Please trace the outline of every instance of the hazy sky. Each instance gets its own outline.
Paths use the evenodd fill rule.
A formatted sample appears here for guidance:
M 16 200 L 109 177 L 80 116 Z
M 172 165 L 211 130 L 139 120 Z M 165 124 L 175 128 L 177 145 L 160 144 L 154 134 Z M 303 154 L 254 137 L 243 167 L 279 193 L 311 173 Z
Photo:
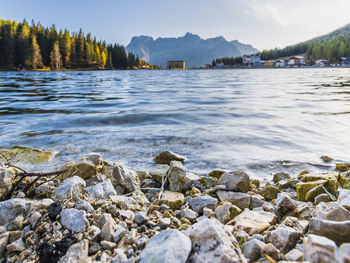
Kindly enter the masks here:
M 329 32 L 350 22 L 350 0 L 56 0 L 0 0 L 0 17 L 4 19 L 22 20 L 23 19 L 39 21 L 44 25 L 56 24 L 57 29 L 66 27 L 72 31 L 78 31 L 80 27 L 86 32 L 90 32 L 99 39 L 104 39 L 109 42 L 115 42 L 127 45 L 133 35 L 149 35 L 155 37 L 181 36 L 188 32 L 199 34 L 202 38 L 215 37 L 221 35 L 228 40 L 233 40 L 237 39 L 242 42 L 251 44 L 259 49 L 265 49 L 283 46 L 312 38 Z

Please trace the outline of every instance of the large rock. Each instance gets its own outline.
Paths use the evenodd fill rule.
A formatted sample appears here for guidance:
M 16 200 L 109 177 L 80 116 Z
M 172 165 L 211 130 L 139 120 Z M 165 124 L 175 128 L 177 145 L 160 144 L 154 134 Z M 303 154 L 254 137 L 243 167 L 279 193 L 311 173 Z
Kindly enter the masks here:
M 304 259 L 312 263 L 323 263 L 336 262 L 336 251 L 337 247 L 335 243 L 327 238 L 311 234 L 304 238 L 304 251 L 305 249 Z
M 85 181 L 80 177 L 76 176 L 74 176 L 64 180 L 63 184 L 58 187 L 54 190 L 53 198 L 57 200 L 61 200 L 75 198 L 79 197 L 86 185 Z
M 186 160 L 186 158 L 182 156 L 172 152 L 168 150 L 163 152 L 162 152 L 155 157 L 154 159 L 157 164 L 168 164 L 168 166 L 171 162 L 172 161 L 178 161 L 184 163 Z
M 271 232 L 271 242 L 279 249 L 283 251 L 287 251 L 292 248 L 295 247 L 296 243 L 299 239 L 301 236 L 301 232 L 298 231 L 291 227 L 287 226 L 280 226 Z
M 196 197 L 191 199 L 190 201 L 190 205 L 194 211 L 198 212 L 196 213 L 201 213 L 203 212 L 203 208 L 209 208 L 213 210 L 216 208 L 218 201 L 217 199 L 209 196 L 199 196 L 201 197 Z
M 171 161 L 170 166 L 170 168 L 168 172 L 169 190 L 175 192 L 182 192 L 183 186 L 184 184 L 187 171 L 187 169 L 183 166 L 181 162 L 177 161 Z
M 23 146 L 18 145 L 20 146 L 15 146 L 8 150 L 3 151 L 5 150 L 0 151 L 9 158 L 15 157 L 13 161 L 21 163 L 38 164 L 44 163 L 49 161 L 55 156 L 56 152 L 49 151 L 45 151 L 40 149 Z M 2 161 L 2 156 L 0 156 L 0 161 Z
M 325 220 L 317 218 L 312 218 L 310 221 L 310 227 L 309 231 L 310 233 L 326 237 L 334 241 L 338 244 L 341 245 L 339 244 L 350 242 L 350 221 L 343 221 L 339 222 L 335 221 Z
M 348 172 L 344 174 L 340 174 L 339 178 L 339 182 L 342 188 L 345 189 L 350 189 L 350 172 Z
M 223 224 L 225 224 L 231 220 L 236 216 L 242 212 L 242 210 L 238 207 L 234 205 L 229 202 L 225 202 L 219 206 L 215 209 L 215 215 L 218 220 Z
M 186 230 L 185 233 L 191 239 L 192 243 L 192 251 L 190 257 L 190 262 L 196 263 L 203 262 L 213 263 L 217 262 L 230 263 L 240 262 L 245 263 L 246 261 L 236 240 L 230 231 L 227 230 L 220 222 L 215 219 L 203 219 Z
M 220 178 L 218 182 L 219 185 L 225 185 L 227 191 L 234 191 L 247 193 L 250 189 L 250 180 L 249 176 L 245 173 L 241 171 L 234 171 L 232 172 L 227 172 L 223 174 Z
M 0 225 L 10 228 L 13 226 L 13 222 L 16 217 L 21 216 L 25 218 L 29 216 L 31 212 L 47 208 L 54 202 L 50 199 L 36 200 L 29 200 L 17 198 L 13 198 L 2 202 L 0 202 Z
M 344 189 L 342 189 L 339 194 L 339 196 L 338 200 L 339 204 L 340 204 L 347 209 L 350 210 L 350 190 Z
M 258 234 L 262 232 L 268 228 L 273 224 L 274 224 L 276 220 L 276 216 L 273 214 L 269 212 L 259 211 L 252 211 L 246 208 L 243 212 L 234 219 L 235 223 L 235 228 L 238 229 L 242 229 L 248 233 L 249 235 Z
M 184 204 L 185 200 L 185 196 L 181 193 L 174 192 L 168 191 L 164 191 L 161 197 L 158 201 L 160 204 L 165 204 L 169 206 L 170 208 L 174 210 L 178 209 Z
M 278 172 L 280 173 L 275 173 L 273 176 L 273 182 L 276 183 L 277 183 L 283 180 L 287 180 L 291 178 L 289 174 L 284 172 Z
M 117 195 L 117 193 L 112 184 L 109 178 L 105 181 L 90 187 L 86 188 L 86 191 L 96 200 L 109 198 L 111 196 Z
M 88 226 L 89 222 L 86 217 L 86 212 L 82 210 L 78 210 L 73 208 L 69 208 L 71 209 L 66 209 L 61 211 L 60 216 L 61 214 L 61 220 L 60 220 L 62 225 L 69 230 L 76 232 L 84 232 Z
M 314 216 L 313 217 L 321 219 L 336 221 L 341 221 L 350 220 L 350 212 L 342 206 L 336 202 L 330 202 L 328 203 L 322 203 L 318 204 L 312 214 Z
M 329 172 L 327 173 L 320 173 L 312 174 L 308 173 L 301 176 L 301 183 L 296 184 L 297 197 L 299 201 L 313 201 L 316 196 L 325 192 L 329 192 L 331 195 L 335 196 L 339 185 L 338 181 L 339 173 L 335 172 Z M 324 186 L 324 188 L 321 187 Z
M 61 259 L 60 257 L 59 263 L 84 263 L 89 262 L 88 257 L 88 249 L 89 247 L 88 240 L 85 239 L 75 244 L 70 247 L 66 253 Z
M 140 263 L 185 263 L 188 257 L 191 250 L 191 241 L 186 235 L 181 232 L 177 230 L 164 230 L 159 233 L 151 238 L 148 242 L 145 248 L 140 255 Z
M 243 245 L 242 250 L 243 252 L 245 257 L 251 261 L 249 262 L 253 262 L 259 259 L 262 255 L 264 248 L 266 244 L 263 242 L 259 240 L 254 238 L 255 239 L 252 239 Z
M 250 207 L 251 197 L 250 195 L 245 193 L 241 193 L 225 191 L 217 191 L 216 193 L 218 197 L 221 202 L 226 202 L 226 201 L 230 202 L 235 205 L 241 209 L 249 208 Z
M 334 179 L 330 179 L 332 180 L 322 180 L 303 182 L 299 183 L 296 185 L 297 199 L 300 201 L 310 201 L 306 199 L 306 195 L 309 191 L 318 186 L 323 185 L 331 194 L 335 196 L 337 191 L 338 185 L 338 181 Z M 309 200 L 312 201 L 314 200 Z
M 261 189 L 260 193 L 265 199 L 266 200 L 270 201 L 274 199 L 276 199 L 278 194 L 281 193 L 281 190 L 275 186 L 268 184 L 266 184 L 263 189 Z
M 201 178 L 201 177 L 193 173 L 189 172 L 187 172 L 185 176 L 183 185 L 182 192 L 184 192 L 192 188 L 192 185 L 196 182 L 198 182 Z
M 339 173 L 337 172 L 329 172 L 325 173 L 309 173 L 301 175 L 301 178 L 300 178 L 302 182 L 308 182 L 322 180 L 330 180 L 334 179 L 337 180 L 339 176 Z
M 132 192 L 136 190 L 140 190 L 140 180 L 137 173 L 134 171 L 129 169 L 121 163 L 116 163 L 116 164 L 113 170 L 113 175 L 114 179 L 118 181 L 120 185 L 124 186 L 129 192 Z
M 149 172 L 153 179 L 159 182 L 160 183 L 162 183 L 163 179 L 164 181 L 170 166 L 166 164 L 160 164 L 155 166 L 154 166 L 150 172 Z
M 103 160 L 101 155 L 96 153 L 91 153 L 84 156 L 77 160 L 68 163 L 62 166 L 61 169 L 66 169 L 66 172 L 60 176 L 64 179 L 67 178 L 74 176 L 78 176 L 84 179 L 88 179 L 95 175 L 103 169 Z
M 12 187 L 12 184 L 16 175 L 17 171 L 15 168 L 4 168 L 0 167 L 0 200 L 5 198 L 7 194 L 8 194 Z
M 342 263 L 349 263 L 350 261 L 350 243 L 346 243 L 346 244 L 341 245 L 337 252 L 337 262 Z
M 283 214 L 285 214 L 290 211 L 293 211 L 295 208 L 296 210 L 296 205 L 295 201 L 291 198 L 291 196 L 286 193 L 279 193 L 275 202 L 276 208 L 277 210 Z

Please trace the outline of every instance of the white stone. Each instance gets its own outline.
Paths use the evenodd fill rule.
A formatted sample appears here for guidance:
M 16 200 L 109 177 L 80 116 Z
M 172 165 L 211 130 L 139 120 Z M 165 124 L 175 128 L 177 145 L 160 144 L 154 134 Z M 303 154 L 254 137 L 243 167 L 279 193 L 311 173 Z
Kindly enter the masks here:
M 113 170 L 113 176 L 117 181 L 121 185 L 125 187 L 129 192 L 132 192 L 136 190 L 140 190 L 140 180 L 136 172 L 127 168 L 125 165 L 120 162 L 118 164 L 117 162 Z
M 113 196 L 117 195 L 117 193 L 112 184 L 109 178 L 103 182 L 97 184 L 93 186 L 87 187 L 86 190 L 95 200 L 105 199 L 111 197 L 109 196 Z
M 219 178 L 218 183 L 220 185 L 225 185 L 227 191 L 234 191 L 247 193 L 250 189 L 250 181 L 249 176 L 245 173 L 241 171 L 234 171 L 232 172 L 227 172 L 225 173 Z
M 340 263 L 349 263 L 350 261 L 350 243 L 345 243 L 341 245 L 337 252 L 337 262 Z
M 336 251 L 337 247 L 334 241 L 331 240 L 325 237 L 318 236 L 316 235 L 310 234 L 305 238 L 304 239 L 304 245 L 305 251 L 304 260 L 306 260 L 312 263 L 323 263 L 336 262 Z
M 196 263 L 205 262 L 211 263 L 220 262 L 226 262 L 230 263 L 239 262 L 245 263 L 246 261 L 236 240 L 231 231 L 223 225 L 216 219 L 210 219 L 206 218 L 201 220 L 197 223 L 188 228 L 185 233 L 191 240 L 193 249 L 191 254 L 189 258 L 190 262 Z
M 342 189 L 339 194 L 338 201 L 342 206 L 349 210 L 350 210 L 350 190 L 346 189 Z
M 235 218 L 235 228 L 238 229 L 242 229 L 251 235 L 256 234 L 258 234 L 265 230 L 273 224 L 276 220 L 276 216 L 273 214 L 269 212 L 256 211 L 252 211 L 248 209 L 245 209 L 241 214 L 236 217 Z
M 266 244 L 263 242 L 257 239 L 253 239 L 244 244 L 244 245 L 242 249 L 243 252 L 245 257 L 249 259 L 252 262 L 257 260 L 261 257 L 264 247 Z
M 138 212 L 135 212 L 135 217 L 134 219 L 135 223 L 139 224 L 139 225 L 144 223 L 148 221 L 148 217 L 145 212 L 140 211 L 136 211 Z
M 213 210 L 216 208 L 218 201 L 217 199 L 209 196 L 199 196 L 201 197 L 196 197 L 191 199 L 190 201 L 190 205 L 194 211 L 198 213 L 202 213 L 203 212 L 203 208 L 209 208 Z
M 181 232 L 177 230 L 164 230 L 159 233 L 151 238 L 147 244 L 145 248 L 140 255 L 140 263 L 185 263 L 191 250 L 191 242 L 189 238 Z
M 88 202 L 86 201 L 81 201 L 75 205 L 75 208 L 78 210 L 83 210 L 87 212 L 93 212 L 94 210 L 93 206 Z
M 31 212 L 49 207 L 49 205 L 53 203 L 53 200 L 49 199 L 37 200 L 30 200 L 19 198 L 14 198 L 1 202 L 0 203 L 0 225 L 4 226 L 9 227 L 13 226 L 13 222 L 14 220 L 17 216 L 21 215 L 25 218 L 29 216 Z
M 330 202 L 326 203 L 322 203 L 318 204 L 312 214 L 314 218 L 336 221 L 341 221 L 350 220 L 350 212 L 337 202 Z
M 180 161 L 171 161 L 170 166 L 170 168 L 168 172 L 169 190 L 175 192 L 182 192 L 183 186 L 184 184 L 187 171 L 187 170 Z
M 249 194 L 237 192 L 223 191 L 217 191 L 216 193 L 220 201 L 223 202 L 228 201 L 235 205 L 241 209 L 249 208 L 250 207 L 250 203 L 251 197 Z
M 41 219 L 42 215 L 41 213 L 36 211 L 36 212 L 33 213 L 30 217 L 30 221 L 32 229 L 34 229 L 38 221 Z
M 7 246 L 6 248 L 8 253 L 13 252 L 21 252 L 25 250 L 25 245 L 22 239 L 23 238 L 19 238 L 19 239 L 15 241 L 8 245 Z
M 88 259 L 88 246 L 89 248 L 88 240 L 85 239 L 71 246 L 66 253 L 59 261 L 58 263 L 85 263 L 89 262 Z
M 286 254 L 285 255 L 286 260 L 291 261 L 301 261 L 303 257 L 304 254 L 299 250 L 297 249 L 293 249 Z
M 54 190 L 53 198 L 57 200 L 71 199 L 79 196 L 84 188 L 86 187 L 86 185 L 85 181 L 81 178 L 77 176 L 73 176 L 64 180 L 62 185 L 61 185 Z
M 77 232 L 84 232 L 87 227 L 89 223 L 89 222 L 86 217 L 86 212 L 82 210 L 79 210 L 72 208 L 68 209 L 66 209 L 61 211 L 60 216 L 61 214 L 61 224 L 66 228 L 72 231 Z
M 8 194 L 12 187 L 12 184 L 16 175 L 16 169 L 12 168 L 6 168 L 0 167 L 0 199 L 2 199 Z
M 170 167 L 169 165 L 165 164 L 161 164 L 154 166 L 150 172 L 150 174 L 154 180 L 159 181 L 157 182 L 162 183 L 162 180 L 165 180 L 165 178 Z
M 285 193 L 279 193 L 275 202 L 276 208 L 277 210 L 283 214 L 285 214 L 289 211 L 294 211 L 292 210 L 296 209 L 296 204 L 289 194 Z
M 280 226 L 271 232 L 271 241 L 278 249 L 283 250 L 288 250 L 294 247 L 301 236 L 301 232 L 298 231 L 288 226 Z

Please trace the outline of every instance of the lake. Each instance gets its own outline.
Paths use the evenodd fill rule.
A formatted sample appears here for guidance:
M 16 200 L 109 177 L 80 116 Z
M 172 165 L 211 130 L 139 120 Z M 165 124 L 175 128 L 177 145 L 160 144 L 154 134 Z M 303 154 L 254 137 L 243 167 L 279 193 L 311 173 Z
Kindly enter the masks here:
M 293 175 L 304 169 L 313 171 L 334 170 L 334 163 L 324 164 L 320 158 L 324 154 L 338 161 L 350 161 L 350 69 L 263 69 L 160 71 L 97 71 L 75 72 L 0 72 L 0 147 L 22 145 L 57 151 L 57 156 L 45 167 L 35 167 L 31 169 L 52 169 L 87 152 L 100 152 L 106 160 L 122 160 L 133 169 L 148 169 L 154 165 L 153 157 L 163 150 L 169 149 L 188 158 L 186 166 L 191 171 L 204 174 L 215 168 L 247 171 L 251 176 L 266 177 L 277 171 L 287 171 Z

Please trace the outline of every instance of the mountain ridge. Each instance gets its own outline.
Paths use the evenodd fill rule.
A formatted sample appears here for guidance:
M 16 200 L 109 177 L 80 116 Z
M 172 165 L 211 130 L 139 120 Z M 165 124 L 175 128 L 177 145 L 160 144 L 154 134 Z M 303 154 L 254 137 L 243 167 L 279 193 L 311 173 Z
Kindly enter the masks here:
M 140 58 L 150 63 L 166 67 L 167 61 L 174 60 L 183 60 L 187 62 L 188 67 L 198 67 L 206 64 L 210 64 L 212 60 L 218 57 L 225 57 L 240 56 L 246 54 L 256 53 L 258 51 L 252 45 L 240 43 L 238 40 L 228 41 L 222 36 L 211 38 L 203 39 L 198 35 L 187 32 L 184 36 L 178 37 L 159 37 L 155 39 L 153 37 L 144 35 L 133 37 L 126 48 L 126 52 L 132 52 Z

